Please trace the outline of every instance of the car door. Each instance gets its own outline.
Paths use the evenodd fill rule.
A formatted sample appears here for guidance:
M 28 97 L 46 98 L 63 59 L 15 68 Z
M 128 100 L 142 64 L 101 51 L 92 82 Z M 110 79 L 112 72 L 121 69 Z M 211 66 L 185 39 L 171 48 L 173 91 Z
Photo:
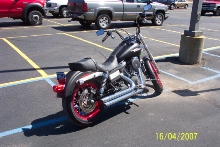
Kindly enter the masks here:
M 11 16 L 10 9 L 14 1 L 15 0 L 1 0 L 0 3 L 0 17 L 10 17 Z
M 136 20 L 137 13 L 137 9 L 138 5 L 137 6 L 136 0 L 124 0 L 124 13 L 123 20 L 129 20 L 127 21 L 132 20 Z
M 178 0 L 176 6 L 177 7 L 182 7 L 182 0 Z
M 147 5 L 148 0 L 137 0 L 137 5 L 140 7 L 137 7 L 137 16 L 140 12 L 141 14 L 144 10 L 144 6 Z M 153 15 L 153 9 L 151 9 L 146 12 L 144 13 L 149 14 Z
M 21 17 L 23 9 L 24 5 L 23 7 L 24 3 L 23 5 L 24 1 L 23 3 L 24 0 L 1 0 L 0 11 L 0 16 L 3 17 L 12 17 L 14 18 Z

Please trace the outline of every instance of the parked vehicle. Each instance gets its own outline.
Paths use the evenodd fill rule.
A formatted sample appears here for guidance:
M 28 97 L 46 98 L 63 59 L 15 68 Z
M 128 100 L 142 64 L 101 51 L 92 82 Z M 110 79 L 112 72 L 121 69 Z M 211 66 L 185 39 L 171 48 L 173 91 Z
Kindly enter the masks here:
M 43 20 L 43 18 L 45 15 L 46 14 L 44 8 L 46 1 L 44 0 L 1 0 L 0 9 L 0 18 L 3 17 L 7 17 L 15 19 L 20 19 L 25 23 L 29 24 L 30 25 L 41 25 Z
M 135 21 L 137 15 L 142 12 L 143 8 L 146 4 L 146 1 L 150 1 L 148 0 L 102 0 L 100 3 L 100 0 L 69 0 L 67 8 L 69 13 L 72 15 L 72 19 L 70 21 L 76 20 L 77 21 L 83 26 L 89 26 L 93 23 L 95 23 L 96 27 L 99 29 L 107 29 L 111 26 L 111 21 L 121 20 L 122 21 Z M 152 8 L 147 12 L 146 19 L 152 21 L 153 25 L 157 26 L 161 26 L 165 20 L 169 17 L 169 13 L 167 11 L 167 6 L 163 4 L 157 3 L 152 3 Z
M 153 0 L 153 2 L 156 2 L 161 3 L 167 5 L 167 7 L 171 10 L 175 9 L 175 0 Z
M 214 13 L 213 14 L 213 15 L 220 16 L 220 0 L 207 0 L 202 3 L 202 8 L 201 15 L 205 15 L 205 13 L 210 12 Z
M 176 0 L 175 3 L 175 7 L 178 8 L 182 7 L 186 9 L 187 9 L 189 5 L 188 1 L 184 0 Z
M 49 14 L 50 13 L 55 17 L 59 17 L 59 16 L 63 18 L 69 17 L 67 9 L 67 6 L 68 0 L 61 0 L 63 1 L 57 0 L 48 0 L 46 4 L 46 10 Z
M 159 70 L 153 57 L 144 41 L 140 31 L 139 23 L 146 17 L 146 13 L 140 13 L 137 19 L 137 26 L 135 34 L 129 34 L 125 31 L 128 35 L 127 37 L 123 37 L 119 31 L 115 29 L 108 30 L 105 37 L 102 40 L 103 43 L 108 37 L 115 38 L 112 33 L 115 33 L 123 40 L 114 50 L 106 61 L 102 64 L 98 63 L 92 58 L 85 58 L 77 62 L 69 63 L 70 71 L 66 75 L 62 72 L 58 72 L 57 75 L 58 85 L 53 86 L 54 92 L 57 92 L 57 96 L 62 98 L 62 103 L 63 109 L 67 117 L 75 124 L 81 126 L 87 126 L 93 124 L 100 116 L 105 106 L 109 106 L 121 101 L 129 98 L 143 91 L 146 87 L 145 81 L 143 80 L 142 73 L 145 75 L 147 80 L 152 82 L 156 93 L 161 94 L 163 90 L 163 86 L 158 74 L 159 74 Z M 144 56 L 142 60 L 140 58 L 140 53 L 146 49 L 148 56 Z M 152 8 L 152 4 L 149 4 L 144 7 L 145 12 Z M 96 32 L 98 36 L 104 34 L 104 30 L 102 29 Z

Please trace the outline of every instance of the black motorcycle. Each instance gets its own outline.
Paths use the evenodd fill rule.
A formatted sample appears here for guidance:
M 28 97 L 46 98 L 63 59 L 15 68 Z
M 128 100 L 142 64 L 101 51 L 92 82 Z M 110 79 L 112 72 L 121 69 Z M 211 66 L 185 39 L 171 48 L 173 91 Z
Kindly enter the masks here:
M 113 32 L 119 35 L 122 41 L 114 50 L 105 62 L 102 64 L 97 63 L 93 58 L 85 58 L 77 62 L 69 63 L 69 68 L 70 70 L 66 75 L 62 72 L 58 72 L 57 75 L 58 85 L 53 86 L 54 92 L 57 92 L 57 97 L 61 97 L 63 109 L 67 117 L 75 124 L 81 126 L 87 126 L 93 124 L 100 116 L 104 109 L 104 106 L 109 106 L 118 102 L 129 98 L 137 94 L 142 93 L 146 86 L 145 81 L 142 76 L 142 71 L 146 78 L 146 80 L 152 81 L 156 93 L 161 94 L 163 90 L 163 86 L 158 74 L 159 74 L 159 70 L 151 54 L 140 33 L 139 23 L 145 18 L 145 11 L 149 10 L 152 6 L 149 4 L 144 7 L 144 12 L 139 14 L 136 20 L 137 24 L 136 33 L 131 35 L 124 31 L 128 36 L 124 38 L 117 29 L 108 30 L 105 37 L 102 40 L 103 43 L 110 35 L 114 39 Z M 140 53 L 145 50 L 147 51 L 148 57 L 145 56 L 140 60 Z M 104 34 L 105 30 L 100 30 L 96 32 L 97 36 Z

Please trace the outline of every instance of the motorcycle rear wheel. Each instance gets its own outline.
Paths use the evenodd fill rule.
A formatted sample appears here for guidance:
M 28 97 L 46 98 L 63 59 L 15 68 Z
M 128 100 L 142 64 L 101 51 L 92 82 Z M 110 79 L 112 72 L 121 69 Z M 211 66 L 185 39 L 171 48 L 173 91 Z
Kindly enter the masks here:
M 102 101 L 100 100 L 94 101 L 92 104 L 91 101 L 88 101 L 88 97 L 86 95 L 82 96 L 86 89 L 88 90 L 86 91 L 90 91 L 91 88 L 98 90 L 98 87 L 96 83 L 91 81 L 87 82 L 86 82 L 81 85 L 76 85 L 71 96 L 62 99 L 62 104 L 64 112 L 70 121 L 79 126 L 88 126 L 93 124 L 101 115 L 104 109 L 104 105 Z
M 155 91 L 159 96 L 163 91 L 163 86 L 158 74 L 155 67 L 154 68 L 154 64 L 148 59 L 145 59 L 144 63 L 145 65 L 146 71 L 154 86 Z

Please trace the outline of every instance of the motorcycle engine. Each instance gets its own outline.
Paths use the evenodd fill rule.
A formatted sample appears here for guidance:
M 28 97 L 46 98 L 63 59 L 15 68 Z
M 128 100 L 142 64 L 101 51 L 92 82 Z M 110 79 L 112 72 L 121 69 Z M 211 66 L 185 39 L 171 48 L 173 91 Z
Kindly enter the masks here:
M 132 67 L 137 73 L 138 71 L 138 69 L 140 66 L 139 58 L 137 57 L 133 57 L 130 61 Z

